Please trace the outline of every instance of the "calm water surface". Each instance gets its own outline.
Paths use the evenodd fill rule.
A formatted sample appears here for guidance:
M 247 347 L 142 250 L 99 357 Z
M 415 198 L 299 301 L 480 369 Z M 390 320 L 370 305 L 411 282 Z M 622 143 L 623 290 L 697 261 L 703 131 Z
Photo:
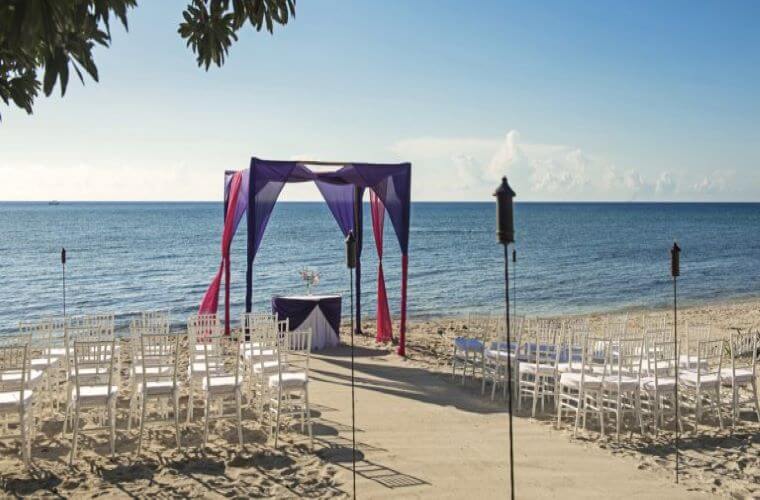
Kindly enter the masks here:
M 683 249 L 680 289 L 684 303 L 760 295 L 760 204 L 570 204 L 524 203 L 516 206 L 518 263 L 516 271 L 518 310 L 525 313 L 580 313 L 607 309 L 664 305 L 670 298 L 669 248 L 676 238 Z M 145 309 L 170 308 L 177 323 L 193 313 L 220 261 L 221 203 L 63 203 L 57 206 L 31 203 L 0 203 L 0 332 L 12 331 L 20 319 L 61 313 L 61 286 L 60 247 L 67 247 L 67 309 L 72 313 L 114 311 L 124 327 L 129 314 Z M 494 206 L 489 203 L 417 203 L 412 206 L 409 302 L 411 316 L 462 314 L 465 310 L 496 311 L 503 303 L 503 253 L 494 236 Z M 297 270 L 307 266 L 321 271 L 322 279 L 315 293 L 347 293 L 348 276 L 343 263 L 343 238 L 327 207 L 320 203 L 280 203 L 275 209 L 256 261 L 254 280 L 255 308 L 266 309 L 273 294 L 304 292 Z M 365 207 L 363 302 L 366 314 L 374 312 L 377 261 L 368 207 Z M 400 288 L 400 254 L 391 223 L 386 220 L 384 267 L 392 311 L 398 313 Z M 245 226 L 242 222 L 233 247 L 233 312 L 240 313 L 244 299 Z

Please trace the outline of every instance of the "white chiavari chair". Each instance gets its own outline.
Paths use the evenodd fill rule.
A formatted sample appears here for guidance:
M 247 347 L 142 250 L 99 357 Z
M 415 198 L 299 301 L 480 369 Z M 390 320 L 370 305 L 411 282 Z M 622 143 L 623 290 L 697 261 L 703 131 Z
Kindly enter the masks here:
M 69 463 L 72 464 L 77 452 L 79 433 L 83 431 L 80 427 L 80 419 L 82 411 L 94 409 L 105 411 L 108 424 L 91 430 L 99 430 L 108 429 L 110 433 L 110 447 L 111 455 L 115 455 L 115 420 L 116 402 L 119 389 L 119 374 L 116 361 L 118 354 L 115 347 L 115 339 L 109 340 L 74 340 L 73 351 L 74 368 L 73 383 L 64 421 L 65 430 L 67 418 L 72 418 L 73 435 Z
M 640 383 L 644 344 L 644 338 L 619 338 L 609 342 L 608 347 L 612 352 L 607 355 L 605 369 L 602 378 L 603 405 L 602 410 L 607 414 L 616 418 L 616 439 L 619 440 L 622 424 L 626 415 L 631 415 L 637 420 L 642 433 L 644 433 L 640 409 Z M 601 433 L 604 435 L 604 428 Z
M 555 396 L 555 380 L 558 375 L 557 368 L 557 357 L 558 343 L 561 343 L 561 322 L 553 319 L 544 319 L 537 322 L 535 331 L 528 335 L 523 345 L 525 359 L 519 363 L 518 374 L 518 412 L 521 408 L 523 396 L 531 399 L 532 405 L 531 416 L 535 418 L 539 401 L 544 412 L 546 398 Z
M 488 317 L 475 315 L 474 313 L 468 312 L 465 322 L 466 328 L 466 334 L 457 336 L 453 342 L 452 373 L 452 380 L 456 375 L 456 369 L 457 365 L 461 365 L 462 369 L 462 385 L 466 383 L 468 366 L 470 368 L 472 377 L 474 378 L 476 370 L 483 366 L 483 356 L 485 348 L 485 338 L 488 327 Z
M 20 439 L 21 445 L 21 452 L 24 463 L 28 468 L 31 460 L 31 447 L 34 436 L 34 401 L 35 393 L 29 386 L 30 361 L 28 344 L 20 344 L 6 343 L 0 346 L 0 414 L 3 418 L 2 423 L 2 429 L 3 433 L 0 439 Z M 17 423 L 19 434 L 13 435 L 8 433 L 10 423 Z
M 312 328 L 304 328 L 290 332 L 286 332 L 281 338 L 277 351 L 278 373 L 269 376 L 268 381 L 271 397 L 269 408 L 270 428 L 274 426 L 275 438 L 275 447 L 277 447 L 280 429 L 284 417 L 296 415 L 300 416 L 301 431 L 308 427 L 310 446 L 313 450 L 313 439 L 309 400 L 309 375 L 312 338 Z
M 170 332 L 171 320 L 171 312 L 168 310 L 155 310 L 151 311 L 143 311 L 140 315 L 140 319 L 142 326 L 149 327 L 154 331 L 168 334 Z
M 731 388 L 732 421 L 734 425 L 739 417 L 744 404 L 747 405 L 756 415 L 760 422 L 760 402 L 758 398 L 757 380 L 758 350 L 760 344 L 757 331 L 750 329 L 749 330 L 732 332 L 729 341 L 729 352 L 731 360 L 731 366 L 721 369 L 721 377 L 723 386 Z M 742 391 L 747 392 L 746 396 L 742 397 Z
M 698 350 L 700 342 L 713 340 L 711 334 L 711 325 L 708 323 L 699 323 L 688 321 L 686 323 L 685 336 L 679 335 L 680 367 L 687 369 L 697 369 L 698 355 Z
M 181 449 L 181 438 L 179 418 L 179 403 L 181 383 L 178 377 L 178 368 L 180 344 L 180 335 L 166 333 L 162 327 L 158 327 L 161 333 L 151 333 L 148 326 L 140 336 L 141 362 L 142 370 L 139 386 L 137 390 L 140 396 L 141 409 L 140 424 L 137 452 L 138 456 L 141 451 L 144 427 L 146 423 L 148 402 L 153 401 L 158 403 L 163 422 L 167 420 L 166 404 L 171 402 L 173 409 L 173 419 L 175 427 L 177 447 Z
M 557 428 L 561 425 L 563 414 L 571 413 L 574 418 L 574 436 L 576 436 L 581 417 L 584 429 L 586 425 L 586 413 L 589 409 L 596 410 L 600 420 L 600 426 L 603 426 L 603 414 L 600 410 L 601 406 L 600 400 L 601 396 L 601 375 L 594 372 L 598 358 L 597 349 L 600 344 L 605 345 L 605 340 L 600 337 L 594 337 L 588 331 L 579 333 L 579 340 L 581 347 L 581 356 L 580 367 L 576 370 L 562 372 L 559 376 L 559 381 L 557 391 L 558 396 L 557 411 Z M 586 404 L 587 399 L 592 403 Z
M 671 414 L 675 418 L 676 396 L 676 383 L 675 372 L 678 358 L 675 341 L 669 340 L 658 340 L 654 333 L 648 340 L 648 348 L 646 352 L 649 360 L 649 369 L 647 374 L 640 379 L 642 421 L 645 415 L 651 415 L 655 434 L 659 433 L 659 428 L 665 425 L 665 418 Z M 679 412 L 677 425 L 682 429 L 682 416 Z
M 694 432 L 696 432 L 702 419 L 703 405 L 709 404 L 717 415 L 720 429 L 724 429 L 721 411 L 721 377 L 724 351 L 726 344 L 726 340 L 703 340 L 697 342 L 697 367 L 692 369 L 679 369 L 679 391 L 683 397 L 680 407 L 692 408 L 695 416 Z M 693 339 L 688 341 L 693 345 Z
M 188 357 L 188 395 L 187 422 L 192 422 L 194 415 L 194 394 L 199 390 L 206 375 L 206 365 L 205 350 L 206 340 L 223 335 L 223 328 L 216 314 L 199 314 L 190 316 L 187 321 Z M 210 348 L 214 348 L 213 344 Z
M 242 335 L 228 335 L 220 334 L 204 338 L 202 342 L 205 367 L 205 375 L 202 382 L 202 388 L 204 403 L 204 430 L 203 445 L 206 446 L 208 437 L 210 420 L 217 419 L 236 418 L 237 422 L 239 445 L 243 447 L 242 418 L 242 390 L 244 369 L 240 351 Z M 225 406 L 231 398 L 234 399 L 235 413 L 231 414 L 225 412 Z M 219 414 L 212 415 L 214 402 L 219 405 Z
M 506 321 L 500 322 L 495 339 L 491 341 L 483 356 L 483 376 L 481 388 L 481 394 L 485 393 L 486 383 L 491 383 L 491 400 L 494 400 L 497 385 L 502 384 L 504 396 L 506 398 L 507 382 L 508 357 L 511 357 L 513 381 L 517 378 L 518 370 L 517 366 L 518 362 L 516 355 L 521 338 L 524 320 L 523 316 L 510 317 L 510 343 L 507 342 Z

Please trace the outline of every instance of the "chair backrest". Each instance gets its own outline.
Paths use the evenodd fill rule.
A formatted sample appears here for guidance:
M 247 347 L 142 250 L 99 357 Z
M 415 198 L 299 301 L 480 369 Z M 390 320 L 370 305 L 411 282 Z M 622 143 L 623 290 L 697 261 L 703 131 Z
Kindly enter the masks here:
M 666 341 L 656 342 L 650 344 L 651 349 L 648 349 L 647 354 L 651 359 L 650 366 L 650 375 L 654 376 L 655 380 L 655 388 L 659 387 L 659 379 L 674 377 L 678 360 L 678 354 L 676 348 L 676 342 L 671 340 Z
M 28 345 L 22 343 L 12 344 L 11 343 L 0 346 L 0 392 L 19 392 L 19 401 L 23 401 L 25 396 L 29 379 L 29 366 L 30 362 Z
M 731 333 L 729 343 L 729 350 L 731 361 L 732 372 L 735 374 L 736 369 L 741 368 L 751 368 L 753 371 L 753 380 L 757 374 L 756 372 L 758 359 L 758 333 L 752 330 L 745 330 Z
M 604 369 L 608 352 L 608 345 L 611 341 L 600 335 L 600 331 L 593 335 L 590 331 L 581 335 L 581 343 L 582 347 L 581 352 L 581 386 L 582 388 L 587 375 L 597 372 Z
M 624 377 L 640 379 L 644 347 L 644 338 L 623 338 L 621 339 L 611 339 L 607 345 L 608 349 L 604 373 L 605 379 L 622 380 Z
M 515 317 L 510 317 L 510 336 L 511 346 L 507 347 L 507 340 L 506 321 L 499 321 L 498 327 L 495 338 L 490 344 L 492 349 L 505 350 L 514 351 L 520 343 L 523 330 L 524 320 L 525 320 L 524 316 L 517 316 Z
M 187 325 L 188 341 L 191 355 L 194 351 L 195 345 L 199 343 L 203 343 L 205 339 L 221 335 L 222 331 L 222 326 L 216 314 L 196 314 L 189 317 L 187 321 Z
M 312 328 L 301 328 L 286 333 L 277 351 L 280 376 L 283 371 L 305 371 L 308 376 L 312 342 Z
M 583 359 L 583 349 L 585 338 L 590 334 L 588 322 L 585 318 L 571 318 L 563 322 L 560 346 L 557 352 L 558 358 L 558 362 L 567 362 L 572 372 L 576 366 L 580 369 Z
M 650 332 L 659 331 L 663 331 L 666 327 L 666 315 L 661 313 L 644 313 L 642 316 L 642 331 L 645 337 L 649 336 Z
M 171 314 L 169 310 L 155 310 L 151 311 L 141 311 L 140 320 L 143 326 L 148 327 L 157 328 L 163 331 L 163 333 L 169 333 L 171 321 Z
M 203 348 L 203 356 L 206 369 L 207 387 L 211 387 L 214 385 L 212 380 L 220 378 L 233 377 L 236 387 L 241 378 L 240 370 L 241 360 L 240 353 L 242 333 L 226 335 L 222 333 L 205 337 L 202 342 Z
M 625 314 L 612 316 L 607 316 L 604 321 L 603 334 L 607 339 L 618 339 L 626 337 L 628 330 L 628 315 L 626 312 Z
M 686 321 L 686 333 L 685 338 L 683 341 L 683 350 L 687 355 L 698 356 L 698 347 L 700 342 L 711 340 L 711 328 L 709 323 L 699 323 L 690 321 Z
M 536 325 L 536 329 L 531 336 L 529 335 L 527 341 L 523 343 L 526 357 L 528 362 L 537 364 L 549 364 L 554 365 L 558 360 L 558 344 L 561 343 L 561 325 L 552 320 L 542 320 Z
M 116 351 L 115 339 L 109 340 L 74 340 L 74 374 L 77 396 L 80 397 L 80 390 L 82 386 L 98 386 L 107 385 L 109 398 L 112 391 L 112 387 L 116 385 L 117 379 L 114 368 L 115 367 Z
M 177 384 L 178 364 L 179 357 L 180 341 L 181 336 L 177 334 L 165 333 L 143 333 L 140 337 L 141 361 L 143 369 L 142 375 L 144 382 L 160 382 L 171 381 L 175 388 Z
M 66 317 L 66 333 L 69 346 L 72 342 L 90 340 L 94 341 L 99 340 L 106 341 L 114 339 L 114 314 L 99 314 L 97 315 L 90 315 Z
M 704 340 L 698 342 L 697 347 L 698 362 L 697 366 L 698 382 L 704 375 L 715 375 L 720 376 L 723 362 L 723 356 L 726 345 L 726 340 Z

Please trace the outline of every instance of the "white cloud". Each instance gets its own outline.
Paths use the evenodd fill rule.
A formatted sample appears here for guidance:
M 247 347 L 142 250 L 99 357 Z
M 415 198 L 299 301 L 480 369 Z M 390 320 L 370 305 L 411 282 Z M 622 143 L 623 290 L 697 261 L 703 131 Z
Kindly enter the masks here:
M 425 137 L 400 141 L 390 149 L 406 160 L 412 161 L 415 169 L 415 199 L 442 199 L 481 200 L 490 199 L 490 194 L 502 175 L 506 175 L 521 200 L 606 200 L 615 201 L 687 199 L 712 199 L 707 195 L 732 192 L 733 172 L 722 169 L 701 177 L 695 173 L 666 170 L 653 172 L 649 169 L 617 166 L 614 162 L 575 146 L 524 141 L 516 130 L 510 130 L 500 139 L 478 138 L 445 138 Z

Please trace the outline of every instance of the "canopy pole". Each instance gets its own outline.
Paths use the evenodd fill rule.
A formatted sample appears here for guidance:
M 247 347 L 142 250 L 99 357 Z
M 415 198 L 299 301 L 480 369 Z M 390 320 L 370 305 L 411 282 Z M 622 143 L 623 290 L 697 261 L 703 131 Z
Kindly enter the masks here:
M 354 218 L 356 231 L 357 251 L 357 259 L 355 271 L 356 279 L 356 293 L 355 332 L 361 334 L 362 330 L 361 325 L 361 258 L 363 238 L 363 220 L 362 199 L 363 189 L 357 186 L 355 189 L 354 214 Z
M 402 254 L 402 272 L 401 295 L 401 317 L 400 322 L 399 345 L 397 352 L 398 355 L 405 356 L 406 332 L 407 300 L 408 263 L 408 254 Z

